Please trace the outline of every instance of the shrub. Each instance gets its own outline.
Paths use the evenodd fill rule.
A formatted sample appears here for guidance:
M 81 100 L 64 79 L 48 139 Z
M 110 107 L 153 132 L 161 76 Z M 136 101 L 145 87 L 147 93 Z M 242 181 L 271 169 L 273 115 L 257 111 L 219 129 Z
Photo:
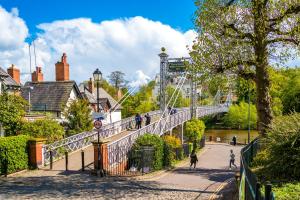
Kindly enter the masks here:
M 1 95 L 0 96 L 0 123 L 3 127 L 5 131 L 5 135 L 8 136 L 17 135 L 20 130 L 22 123 L 22 118 L 25 114 L 25 109 L 28 104 L 27 103 L 22 97 L 16 95 L 12 95 L 5 93 Z
M 185 130 L 185 134 L 189 141 L 194 143 L 194 149 L 196 149 L 196 142 L 200 140 L 204 134 L 205 126 L 204 122 L 201 120 L 196 119 L 192 119 L 186 123 Z
M 172 164 L 176 159 L 176 150 L 179 156 L 178 159 L 182 159 L 183 157 L 183 150 L 182 148 L 180 139 L 174 136 L 165 136 L 163 137 L 164 143 L 164 166 L 171 166 Z
M 154 154 L 152 163 L 152 167 L 154 170 L 158 170 L 162 168 L 163 166 L 163 152 L 164 144 L 162 138 L 161 138 L 157 135 L 147 133 L 143 135 L 138 137 L 134 144 L 132 149 L 133 151 L 140 150 L 141 150 L 143 146 L 150 146 L 154 147 Z
M 300 189 L 300 183 L 288 183 L 290 184 L 285 184 L 280 187 L 273 187 L 273 191 L 275 192 L 276 200 L 295 200 L 299 199 Z
M 300 113 L 294 113 L 287 116 L 281 116 L 274 119 L 271 124 L 266 138 L 262 139 L 262 142 L 266 144 L 263 152 L 259 153 L 254 159 L 253 165 L 265 173 L 258 173 L 264 176 L 262 178 L 282 180 L 288 181 L 299 180 L 300 178 L 300 156 Z
M 66 124 L 68 129 L 67 135 L 72 135 L 86 131 L 89 131 L 93 129 L 93 120 L 91 114 L 92 110 L 89 105 L 89 102 L 86 100 L 73 100 L 69 106 L 63 107 L 64 112 L 63 115 L 67 120 Z
M 45 118 L 47 119 L 42 119 L 31 122 L 27 122 L 23 124 L 22 131 L 21 129 L 22 134 L 37 138 L 45 138 L 47 139 L 47 143 L 51 143 L 55 141 L 63 138 L 64 132 L 64 128 L 60 125 L 59 125 L 57 121 L 50 119 L 49 119 Z
M 28 147 L 27 145 L 29 137 L 25 135 L 20 135 L 18 136 L 0 137 L 0 174 L 4 174 L 5 172 L 6 160 L 8 163 L 8 173 L 12 173 L 28 168 L 28 153 L 27 151 Z

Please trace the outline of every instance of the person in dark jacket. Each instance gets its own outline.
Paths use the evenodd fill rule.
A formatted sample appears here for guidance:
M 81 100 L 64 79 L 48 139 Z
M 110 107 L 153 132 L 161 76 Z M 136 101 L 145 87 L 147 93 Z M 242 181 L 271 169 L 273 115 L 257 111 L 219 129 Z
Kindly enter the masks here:
M 137 129 L 141 129 L 142 125 L 142 120 L 143 120 L 140 114 L 137 114 L 137 118 L 136 116 L 137 120 Z
M 237 140 L 236 136 L 233 136 L 232 142 L 233 140 L 233 145 L 236 146 L 236 142 Z
M 196 165 L 198 161 L 197 154 L 196 156 L 195 150 L 192 150 L 192 152 L 190 156 L 190 170 L 193 164 L 194 166 L 194 170 L 196 167 Z
M 146 126 L 150 124 L 151 122 L 151 118 L 148 112 L 145 116 L 146 120 L 146 125 L 145 123 Z

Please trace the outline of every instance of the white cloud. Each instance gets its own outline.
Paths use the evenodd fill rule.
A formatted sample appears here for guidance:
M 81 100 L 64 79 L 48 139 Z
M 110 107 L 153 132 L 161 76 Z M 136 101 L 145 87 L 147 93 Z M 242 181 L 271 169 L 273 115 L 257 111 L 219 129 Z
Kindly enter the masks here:
M 147 84 L 151 79 L 149 76 L 145 75 L 143 71 L 141 70 L 139 70 L 135 72 L 136 75 L 134 80 L 131 81 L 130 84 L 131 87 L 136 87 Z
M 50 23 L 44 23 L 37 26 L 42 32 L 38 34 L 38 38 L 35 40 L 37 59 L 37 65 L 43 67 L 44 76 L 46 80 L 54 80 L 54 65 L 60 58 L 63 52 L 67 52 L 68 60 L 70 67 L 70 78 L 79 82 L 88 79 L 96 68 L 99 68 L 106 77 L 111 72 L 117 70 L 123 71 L 127 75 L 127 79 L 133 81 L 133 84 L 143 84 L 150 76 L 153 77 L 159 70 L 159 59 L 158 55 L 162 46 L 166 47 L 171 57 L 180 57 L 189 55 L 185 45 L 190 45 L 195 38 L 196 33 L 191 30 L 183 33 L 167 25 L 138 16 L 126 19 L 118 19 L 96 23 L 87 18 L 79 18 L 75 19 L 54 21 Z M 7 67 L 12 63 L 17 64 L 23 71 L 29 71 L 29 66 L 28 45 L 24 41 L 28 35 L 28 31 L 25 23 L 22 19 L 18 17 L 18 9 L 13 9 L 10 13 L 0 7 L 0 16 L 6 16 L 5 18 L 0 17 L 0 26 L 10 24 L 9 29 L 0 33 L 0 48 L 5 49 L 0 58 L 0 65 Z M 11 35 L 11 39 L 6 41 L 6 43 L 2 43 L 4 35 Z

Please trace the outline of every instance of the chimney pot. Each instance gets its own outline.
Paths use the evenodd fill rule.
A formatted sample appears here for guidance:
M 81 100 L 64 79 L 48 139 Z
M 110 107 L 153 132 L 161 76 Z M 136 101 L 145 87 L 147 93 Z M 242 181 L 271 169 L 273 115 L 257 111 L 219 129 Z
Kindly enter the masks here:
M 32 82 L 42 82 L 43 80 L 43 75 L 41 67 L 36 67 L 36 72 L 35 70 L 32 74 Z
M 69 64 L 67 62 L 67 58 L 66 53 L 63 53 L 62 57 L 61 58 L 61 62 L 57 62 L 55 65 L 56 73 L 56 81 L 69 81 Z
M 7 69 L 7 73 L 19 84 L 20 84 L 20 70 L 18 68 L 17 69 L 13 63 L 10 68 Z

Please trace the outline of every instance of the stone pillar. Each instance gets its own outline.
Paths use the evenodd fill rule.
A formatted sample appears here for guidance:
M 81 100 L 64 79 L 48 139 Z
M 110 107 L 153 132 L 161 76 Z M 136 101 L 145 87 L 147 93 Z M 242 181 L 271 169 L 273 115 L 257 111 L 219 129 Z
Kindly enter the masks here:
M 109 166 L 108 157 L 108 150 L 107 146 L 109 142 L 109 140 L 105 140 L 101 139 L 99 142 L 99 143 L 96 141 L 92 142 L 94 149 L 94 169 L 98 169 L 98 160 L 100 159 L 99 163 L 100 167 L 100 171 L 102 169 L 106 172 Z M 98 145 L 100 149 L 100 157 L 98 157 Z
M 40 168 L 38 167 L 43 166 L 43 150 L 42 148 L 46 141 L 46 139 L 40 138 L 33 138 L 35 139 L 31 139 L 27 142 L 29 142 L 29 164 L 30 168 L 35 169 Z

